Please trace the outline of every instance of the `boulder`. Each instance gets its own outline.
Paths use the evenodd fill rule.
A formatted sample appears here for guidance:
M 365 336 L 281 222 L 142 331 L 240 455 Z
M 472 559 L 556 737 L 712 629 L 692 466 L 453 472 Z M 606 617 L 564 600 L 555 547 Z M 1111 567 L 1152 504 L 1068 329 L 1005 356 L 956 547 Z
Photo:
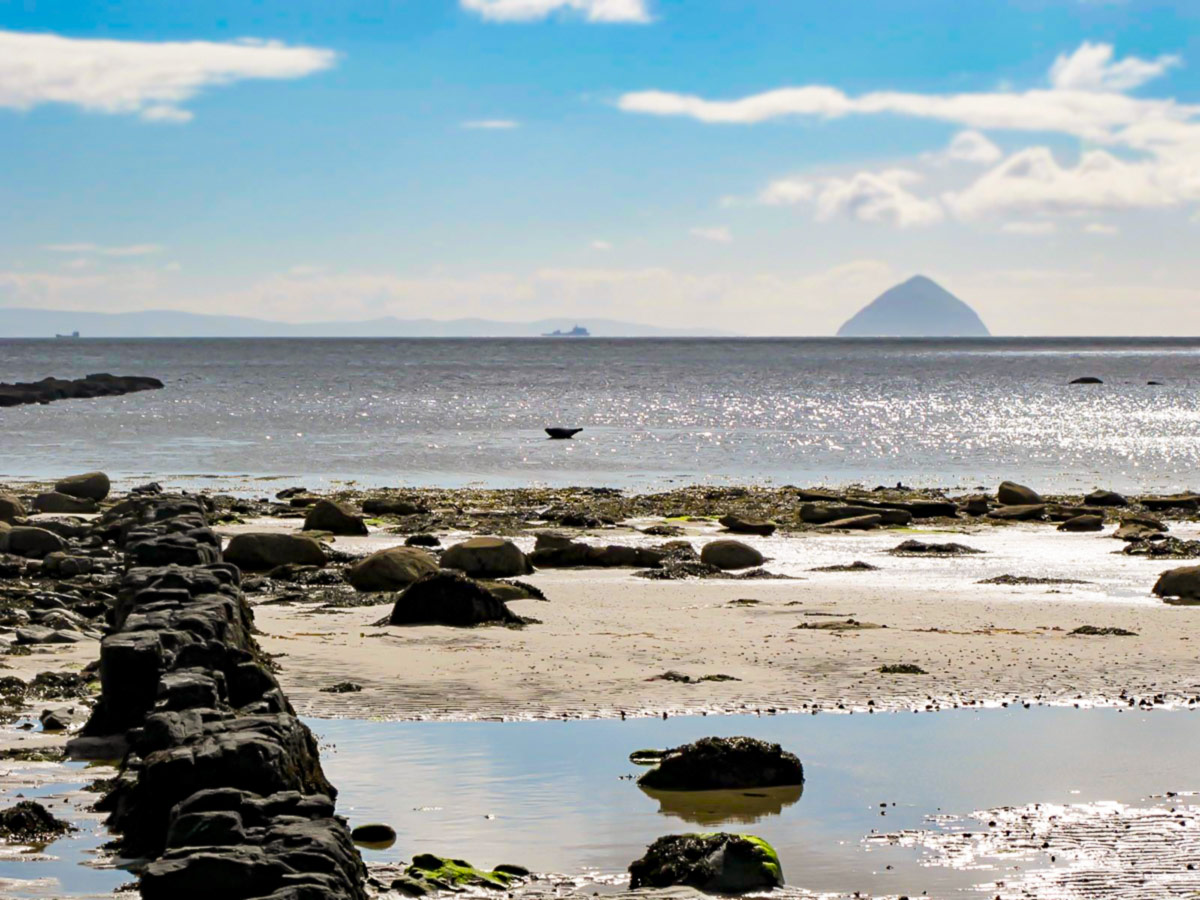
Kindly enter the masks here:
M 1128 505 L 1128 500 L 1120 494 L 1112 491 L 1098 489 L 1089 494 L 1085 498 L 1085 503 L 1090 506 L 1107 507 L 1124 507 Z
M 391 826 L 381 823 L 369 823 L 354 827 L 350 835 L 355 842 L 370 844 L 390 844 L 394 842 L 397 836 L 396 832 Z
M 1187 605 L 1200 604 L 1200 566 L 1189 566 L 1166 571 L 1159 578 L 1153 589 L 1154 594 L 1171 602 L 1172 599 Z
M 765 557 L 757 550 L 739 541 L 728 539 L 718 539 L 704 545 L 700 553 L 701 562 L 726 571 L 749 568 L 762 565 Z
M 388 623 L 392 625 L 410 625 L 433 624 L 456 626 L 470 626 L 486 624 L 523 624 L 524 620 L 509 610 L 506 604 L 478 582 L 454 571 L 443 570 L 423 577 L 406 588 L 396 600 Z
M 732 533 L 764 536 L 770 536 L 777 528 L 776 524 L 765 519 L 743 516 L 735 514 L 728 514 L 719 518 L 719 523 Z
M 1186 493 L 1165 496 L 1149 497 L 1143 497 L 1140 501 L 1146 508 L 1152 511 L 1165 511 L 1175 509 L 1194 511 L 1200 510 L 1200 495 Z
M 397 516 L 420 514 L 428 511 L 424 505 L 401 497 L 385 496 L 383 497 L 370 497 L 365 499 L 362 504 L 363 513 L 374 516 L 387 515 L 399 515 Z
M 850 530 L 871 530 L 879 527 L 883 522 L 883 517 L 876 514 L 871 514 L 834 521 L 822 524 L 819 528 L 833 530 L 843 529 Z
M 993 510 L 988 513 L 986 517 L 998 520 L 1019 521 L 1026 521 L 1041 520 L 1045 517 L 1046 509 L 1045 504 L 1036 503 L 1032 504 L 1005 505 Z
M 1104 526 L 1104 518 L 1100 515 L 1082 515 L 1067 520 L 1061 523 L 1058 527 L 1058 531 L 1069 532 L 1093 532 L 1102 531 Z
M 57 491 L 42 493 L 36 496 L 33 502 L 33 507 L 36 512 L 45 513 L 74 514 L 84 514 L 96 512 L 98 508 L 95 500 L 75 496 Z
M 657 767 L 646 772 L 638 781 L 641 787 L 675 791 L 731 790 L 800 785 L 804 783 L 803 767 L 799 758 L 775 744 L 747 737 L 716 738 L 710 736 L 668 751 Z
M 644 856 L 629 866 L 631 889 L 682 886 L 692 887 L 706 893 L 737 894 L 780 887 L 785 882 L 777 853 L 768 843 L 755 836 L 723 833 L 673 835 L 661 837 L 648 847 Z
M 532 566 L 523 552 L 510 541 L 495 537 L 476 537 L 452 546 L 442 554 L 441 564 L 444 568 L 460 570 L 473 577 L 498 578 L 519 576 L 533 573 Z
M 369 534 L 362 516 L 357 514 L 346 504 L 327 499 L 321 499 L 311 506 L 305 518 L 303 530 L 325 532 L 341 536 L 360 536 Z
M 23 503 L 19 498 L 11 494 L 4 493 L 0 493 L 0 522 L 12 523 L 16 520 L 25 518 L 27 513 Z
M 998 502 L 1003 506 L 1037 505 L 1044 502 L 1041 496 L 1035 491 L 1030 488 L 1011 481 L 1005 481 L 1000 484 L 997 494 Z
M 309 565 L 323 567 L 327 561 L 325 552 L 316 540 L 305 535 L 282 533 L 244 533 L 233 536 L 224 552 L 224 560 L 244 569 L 254 571 L 265 571 L 287 564 Z
M 28 558 L 41 558 L 50 553 L 65 551 L 68 545 L 60 536 L 46 529 L 32 526 L 13 526 L 5 529 L 0 529 L 0 551 Z
M 988 497 L 981 495 L 976 495 L 966 499 L 962 506 L 962 510 L 968 515 L 974 517 L 986 516 L 990 509 L 990 502 Z
M 69 476 L 58 481 L 55 486 L 55 491 L 69 496 L 96 501 L 104 500 L 108 496 L 111 486 L 108 476 L 102 472 L 90 472 L 84 474 Z
M 529 562 L 535 567 L 557 568 L 586 567 L 608 568 L 612 567 L 653 568 L 660 566 L 668 552 L 661 549 L 612 545 L 593 545 L 574 541 L 563 535 L 552 532 L 541 532 L 537 536 L 534 552 L 529 556 Z
M 896 508 L 882 508 L 873 506 L 833 505 L 822 505 L 807 503 L 802 506 L 799 514 L 802 521 L 811 524 L 821 524 L 869 515 L 879 515 L 883 523 L 889 525 L 908 525 L 914 518 L 914 514 L 908 510 Z
M 378 551 L 353 564 L 345 572 L 346 581 L 359 591 L 370 592 L 402 590 L 425 575 L 438 571 L 438 563 L 428 552 L 412 547 L 393 547 Z
M 1094 376 L 1084 376 L 1073 379 L 1068 383 L 1072 385 L 1099 385 L 1104 383 L 1101 378 Z

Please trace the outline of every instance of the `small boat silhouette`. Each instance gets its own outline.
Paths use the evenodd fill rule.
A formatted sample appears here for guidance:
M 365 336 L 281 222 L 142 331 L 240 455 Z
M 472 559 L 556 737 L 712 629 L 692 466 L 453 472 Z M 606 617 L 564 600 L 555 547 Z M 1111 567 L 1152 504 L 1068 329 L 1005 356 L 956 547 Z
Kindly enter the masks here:
M 551 439 L 559 440 L 572 438 L 575 434 L 579 433 L 584 429 L 580 428 L 548 427 L 544 429 Z

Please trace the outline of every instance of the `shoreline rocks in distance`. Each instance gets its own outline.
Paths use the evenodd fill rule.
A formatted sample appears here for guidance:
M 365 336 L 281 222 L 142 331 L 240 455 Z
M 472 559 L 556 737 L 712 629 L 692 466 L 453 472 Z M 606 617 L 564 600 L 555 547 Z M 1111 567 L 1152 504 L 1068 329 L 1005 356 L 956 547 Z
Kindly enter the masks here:
M 70 399 L 88 399 L 107 396 L 117 396 L 141 391 L 162 389 L 166 386 L 159 379 L 143 376 L 116 376 L 106 373 L 96 373 L 77 379 L 64 379 L 49 377 L 36 382 L 0 383 L 0 407 L 10 407 L 29 404 L 47 404 L 54 401 Z

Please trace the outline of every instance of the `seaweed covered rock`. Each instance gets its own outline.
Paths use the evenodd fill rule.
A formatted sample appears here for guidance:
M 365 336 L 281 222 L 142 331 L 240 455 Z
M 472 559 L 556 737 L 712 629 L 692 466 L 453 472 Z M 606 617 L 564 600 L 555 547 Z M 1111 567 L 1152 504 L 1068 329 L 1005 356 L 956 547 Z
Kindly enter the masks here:
M 23 800 L 13 806 L 0 811 L 0 840 L 18 843 L 29 843 L 50 841 L 72 830 L 72 826 L 68 822 L 58 819 L 43 806 L 35 801 Z
M 657 789 L 687 791 L 761 788 L 804 784 L 803 766 L 799 758 L 779 745 L 748 737 L 709 737 L 669 750 L 657 767 L 645 773 L 638 781 L 640 786 Z
M 329 499 L 321 499 L 311 506 L 305 518 L 304 531 L 327 532 L 334 535 L 345 536 L 363 536 L 369 533 L 363 518 L 346 505 Z
M 490 871 L 478 869 L 465 860 L 444 858 L 428 853 L 415 855 L 405 874 L 438 890 L 460 891 L 470 888 L 481 888 L 497 890 L 505 890 L 521 880 L 521 875 L 517 874 L 519 867 L 502 866 Z M 526 870 L 519 869 L 527 874 Z
M 389 625 L 437 624 L 455 626 L 470 626 L 488 624 L 518 625 L 525 623 L 523 619 L 511 611 L 504 602 L 481 584 L 457 572 L 444 570 L 422 577 L 411 585 L 397 598 L 388 621 Z
M 457 569 L 472 577 L 497 578 L 513 577 L 532 573 L 532 566 L 523 552 L 510 541 L 495 537 L 476 537 L 452 546 L 445 551 L 441 559 L 442 566 L 449 569 Z
M 661 837 L 648 847 L 644 856 L 629 866 L 630 888 L 663 888 L 675 886 L 689 886 L 705 892 L 733 894 L 779 887 L 785 883 L 777 852 L 765 841 L 755 836 L 724 833 L 672 835 Z
M 392 547 L 374 553 L 348 567 L 345 573 L 346 581 L 359 591 L 370 592 L 401 590 L 424 576 L 438 571 L 438 563 L 428 552 L 412 547 Z
M 254 571 L 267 571 L 283 565 L 291 564 L 323 567 L 327 560 L 324 550 L 316 540 L 309 536 L 294 534 L 266 532 L 236 534 L 224 550 L 224 559 L 243 569 Z
M 742 542 L 730 539 L 718 539 L 705 544 L 701 551 L 700 558 L 702 562 L 726 571 L 749 568 L 762 565 L 765 559 L 759 551 Z

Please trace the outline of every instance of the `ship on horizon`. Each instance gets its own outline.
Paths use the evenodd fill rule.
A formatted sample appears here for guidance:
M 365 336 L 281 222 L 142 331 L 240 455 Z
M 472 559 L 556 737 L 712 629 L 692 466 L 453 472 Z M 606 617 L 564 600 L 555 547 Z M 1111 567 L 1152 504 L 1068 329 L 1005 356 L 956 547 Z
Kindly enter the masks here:
M 55 337 L 56 339 L 63 340 L 78 339 L 82 336 L 79 331 L 74 331 L 69 334 L 56 333 Z
M 586 328 L 576 324 L 573 328 L 568 331 L 563 331 L 557 328 L 554 332 L 545 333 L 541 336 L 550 337 L 591 337 L 590 332 Z

